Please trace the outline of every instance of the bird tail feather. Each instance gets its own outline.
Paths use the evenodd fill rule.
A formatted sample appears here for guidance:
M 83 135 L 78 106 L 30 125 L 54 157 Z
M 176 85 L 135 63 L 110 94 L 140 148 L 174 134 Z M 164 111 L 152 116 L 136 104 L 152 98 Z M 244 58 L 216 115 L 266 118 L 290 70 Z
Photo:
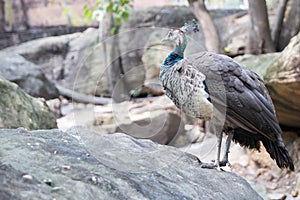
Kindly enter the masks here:
M 270 154 L 271 158 L 275 160 L 279 168 L 288 168 L 293 171 L 294 171 L 294 167 L 293 162 L 286 148 L 282 145 L 282 146 L 266 138 L 265 138 L 261 140 L 268 153 Z

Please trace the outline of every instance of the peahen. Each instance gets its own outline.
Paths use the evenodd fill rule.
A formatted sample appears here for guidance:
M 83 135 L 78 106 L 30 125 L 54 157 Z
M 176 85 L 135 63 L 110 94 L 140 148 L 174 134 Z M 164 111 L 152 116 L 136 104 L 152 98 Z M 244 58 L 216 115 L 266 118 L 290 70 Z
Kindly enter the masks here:
M 175 42 L 176 46 L 174 51 L 169 54 L 165 59 L 160 70 L 160 77 L 165 94 L 173 101 L 175 105 L 188 115 L 198 118 L 212 121 L 211 124 L 212 130 L 217 136 L 217 157 L 215 161 L 211 163 L 202 163 L 200 167 L 207 168 L 215 168 L 219 169 L 229 163 L 228 156 L 231 140 L 238 143 L 242 146 L 252 149 L 260 149 L 261 143 L 280 168 L 288 168 L 294 171 L 294 166 L 291 158 L 283 143 L 281 135 L 282 131 L 278 123 L 272 101 L 266 88 L 260 77 L 252 71 L 242 66 L 226 55 L 222 55 L 211 52 L 201 52 L 184 58 L 184 53 L 187 43 L 186 33 L 194 31 L 198 31 L 197 23 L 194 21 L 180 28 L 170 30 L 167 36 L 164 40 Z M 223 132 L 228 135 L 225 145 L 224 157 L 220 160 L 221 147 Z

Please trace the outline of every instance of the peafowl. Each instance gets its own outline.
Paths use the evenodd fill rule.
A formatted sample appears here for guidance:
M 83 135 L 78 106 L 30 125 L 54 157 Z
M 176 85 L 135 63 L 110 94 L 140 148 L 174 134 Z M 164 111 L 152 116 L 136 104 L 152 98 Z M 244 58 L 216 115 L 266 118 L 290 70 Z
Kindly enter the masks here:
M 247 148 L 260 150 L 261 143 L 280 168 L 288 168 L 294 172 L 294 166 L 291 158 L 287 150 L 284 145 L 281 135 L 282 131 L 278 123 L 272 101 L 266 88 L 262 80 L 257 74 L 236 62 L 228 56 L 218 54 L 211 52 L 202 52 L 191 55 L 184 58 L 184 52 L 187 45 L 186 33 L 199 31 L 197 23 L 193 21 L 180 28 L 170 30 L 164 40 L 175 42 L 176 46 L 174 51 L 169 54 L 165 59 L 160 70 L 160 78 L 164 92 L 174 103 L 178 108 L 188 115 L 205 120 L 211 120 L 211 129 L 217 136 L 217 158 L 211 163 L 201 163 L 201 167 L 206 168 L 216 168 L 220 170 L 222 166 L 229 165 L 228 156 L 231 140 L 238 143 L 242 146 Z M 225 145 L 225 151 L 221 161 L 220 156 L 223 132 L 228 135 Z

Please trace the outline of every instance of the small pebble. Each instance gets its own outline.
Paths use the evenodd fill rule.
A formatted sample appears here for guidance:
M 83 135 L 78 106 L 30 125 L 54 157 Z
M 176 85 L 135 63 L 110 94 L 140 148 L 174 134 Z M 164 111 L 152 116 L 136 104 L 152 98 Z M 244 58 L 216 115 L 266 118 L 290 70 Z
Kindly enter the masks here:
M 94 175 L 91 179 L 94 184 L 97 184 L 97 179 Z
M 28 133 L 28 130 L 23 127 L 18 127 L 20 128 L 17 128 L 18 133 L 23 134 Z
M 51 179 L 44 179 L 43 182 L 49 186 L 53 187 L 54 185 L 54 184 Z
M 271 200 L 283 200 L 287 197 L 286 196 L 285 194 L 277 193 L 270 193 L 269 195 L 268 193 L 268 198 Z
M 63 164 L 62 169 L 67 170 L 68 170 L 72 167 L 68 165 L 64 165 Z
M 60 187 L 53 187 L 51 190 L 52 192 L 56 192 L 62 190 L 64 188 Z
M 31 175 L 27 174 L 26 174 L 21 177 L 25 180 L 29 180 L 29 181 L 33 180 L 33 177 Z

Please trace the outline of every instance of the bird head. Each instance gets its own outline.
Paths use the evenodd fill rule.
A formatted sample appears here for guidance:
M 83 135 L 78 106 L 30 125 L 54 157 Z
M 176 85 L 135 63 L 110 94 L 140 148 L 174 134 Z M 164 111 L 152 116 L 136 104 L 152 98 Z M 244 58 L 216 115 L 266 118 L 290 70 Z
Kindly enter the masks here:
M 169 31 L 165 38 L 161 41 L 163 42 L 167 41 L 171 42 L 175 42 L 176 46 L 179 46 L 184 42 L 185 38 L 185 34 L 188 33 L 193 32 L 197 32 L 199 31 L 199 27 L 196 21 L 193 19 L 192 21 L 185 23 L 183 27 L 179 28 L 175 28 L 170 30 Z
M 178 46 L 182 44 L 184 39 L 184 33 L 180 28 L 178 29 L 173 29 L 169 30 L 168 34 L 166 36 L 162 41 L 163 42 L 173 42 Z

